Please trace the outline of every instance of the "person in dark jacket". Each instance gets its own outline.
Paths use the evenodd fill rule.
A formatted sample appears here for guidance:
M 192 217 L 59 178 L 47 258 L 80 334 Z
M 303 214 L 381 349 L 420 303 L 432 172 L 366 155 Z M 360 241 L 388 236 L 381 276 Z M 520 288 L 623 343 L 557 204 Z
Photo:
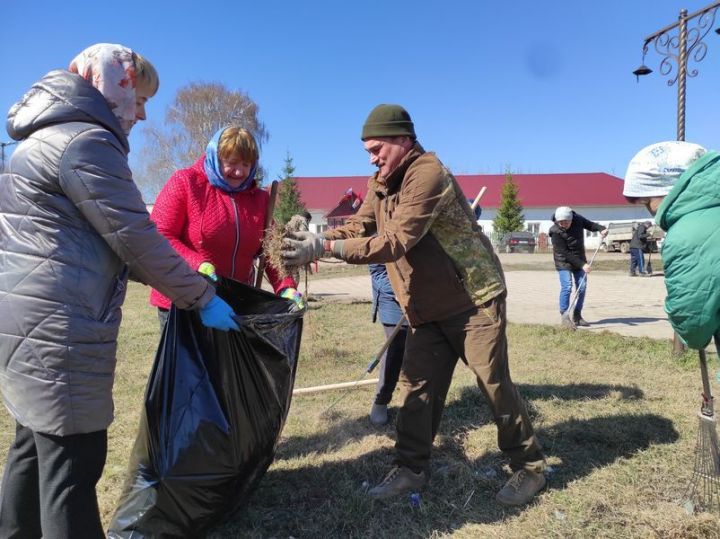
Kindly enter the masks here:
M 128 166 L 128 134 L 136 122 L 145 119 L 145 102 L 156 93 L 159 83 L 156 71 L 148 61 L 122 45 L 96 44 L 81 52 L 66 70 L 51 71 L 31 88 L 8 113 L 7 134 L 19 142 L 6 171 L 0 178 L 0 388 L 6 407 L 16 422 L 15 439 L 9 449 L 0 494 L 0 537 L 104 538 L 95 489 L 105 464 L 108 427 L 113 417 L 112 393 L 121 310 L 129 275 L 162 291 L 181 308 L 198 309 L 204 324 L 221 330 L 237 329 L 231 308 L 214 293 L 214 289 L 182 260 L 152 223 Z
M 373 300 L 372 313 L 372 322 L 379 320 L 383 326 L 386 338 L 390 338 L 397 324 L 404 320 L 399 330 L 393 338 L 381 359 L 379 366 L 379 378 L 377 386 L 376 395 L 370 414 L 370 420 L 373 425 L 379 426 L 387 424 L 388 420 L 387 408 L 397 384 L 402 365 L 407 334 L 407 322 L 398 303 L 387 275 L 387 270 L 385 264 L 369 264 L 368 268 L 371 275 Z
M 569 309 L 574 280 L 578 295 L 572 320 L 576 326 L 586 326 L 590 325 L 582 317 L 582 311 L 587 284 L 587 274 L 592 270 L 586 259 L 584 240 L 585 230 L 598 231 L 604 238 L 607 234 L 606 227 L 591 221 L 576 213 L 570 207 L 562 206 L 557 208 L 552 218 L 554 223 L 549 230 L 553 251 L 554 263 L 559 276 L 560 286 L 559 307 L 561 315 Z
M 648 248 L 648 239 L 649 235 L 648 231 L 651 225 L 650 221 L 646 221 L 637 225 L 633 233 L 630 243 L 630 276 L 645 275 L 645 269 L 644 254 Z

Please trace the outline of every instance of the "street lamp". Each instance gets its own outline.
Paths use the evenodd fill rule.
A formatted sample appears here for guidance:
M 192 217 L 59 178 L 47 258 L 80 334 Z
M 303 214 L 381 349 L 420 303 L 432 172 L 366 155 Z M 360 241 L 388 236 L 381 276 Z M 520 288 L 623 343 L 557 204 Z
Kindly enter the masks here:
M 686 77 L 696 77 L 699 71 L 695 69 L 688 71 L 688 56 L 695 62 L 699 62 L 703 60 L 707 52 L 707 46 L 703 39 L 713 27 L 720 0 L 689 15 L 686 9 L 681 10 L 677 23 L 668 26 L 645 38 L 643 48 L 643 64 L 632 73 L 638 78 L 652 73 L 651 69 L 644 64 L 649 45 L 653 43 L 655 51 L 663 57 L 660 63 L 660 75 L 670 77 L 667 83 L 670 87 L 677 82 L 678 86 L 677 113 L 677 140 L 685 141 L 685 117 Z M 688 29 L 688 23 L 696 19 L 697 25 Z M 720 35 L 720 27 L 714 31 Z M 678 29 L 677 35 L 671 31 Z

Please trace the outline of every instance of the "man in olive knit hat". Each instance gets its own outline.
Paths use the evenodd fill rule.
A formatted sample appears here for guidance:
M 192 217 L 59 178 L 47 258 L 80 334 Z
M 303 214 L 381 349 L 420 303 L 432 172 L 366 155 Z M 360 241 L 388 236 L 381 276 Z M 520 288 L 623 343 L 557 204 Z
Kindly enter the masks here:
M 319 235 L 300 231 L 286 241 L 283 257 L 288 265 L 304 265 L 328 251 L 351 264 L 385 263 L 393 289 L 410 325 L 400 379 L 402 406 L 398 413 L 395 467 L 368 493 L 375 498 L 385 498 L 421 489 L 427 481 L 433 440 L 438 430 L 447 394 L 458 357 L 476 374 L 480 388 L 487 398 L 497 426 L 499 447 L 509 459 L 514 473 L 496 497 L 499 502 L 510 505 L 523 505 L 545 486 L 543 453 L 535 436 L 524 403 L 510 377 L 507 352 L 504 272 L 487 237 L 483 234 L 457 181 L 434 154 L 426 152 L 416 140 L 414 125 L 407 111 L 398 105 L 382 104 L 372 109 L 363 127 L 361 139 L 377 172 L 368 180 L 368 195 L 356 214 L 344 225 Z

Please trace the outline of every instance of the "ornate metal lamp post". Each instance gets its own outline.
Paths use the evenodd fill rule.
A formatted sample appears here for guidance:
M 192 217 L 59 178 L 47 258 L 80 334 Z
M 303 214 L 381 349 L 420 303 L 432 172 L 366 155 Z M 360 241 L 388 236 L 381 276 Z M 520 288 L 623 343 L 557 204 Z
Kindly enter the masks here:
M 632 73 L 638 77 L 650 74 L 653 71 L 644 64 L 645 57 L 652 42 L 655 51 L 663 57 L 660 63 L 660 75 L 670 77 L 667 83 L 670 87 L 677 82 L 678 87 L 677 110 L 677 140 L 685 140 L 685 117 L 686 83 L 687 77 L 695 77 L 698 73 L 697 69 L 688 70 L 688 57 L 696 63 L 703 60 L 707 52 L 707 45 L 703 40 L 713 27 L 717 11 L 720 6 L 720 0 L 700 9 L 689 15 L 686 9 L 681 9 L 678 22 L 664 28 L 645 38 L 643 48 L 643 64 Z M 688 29 L 688 23 L 695 21 L 697 24 Z

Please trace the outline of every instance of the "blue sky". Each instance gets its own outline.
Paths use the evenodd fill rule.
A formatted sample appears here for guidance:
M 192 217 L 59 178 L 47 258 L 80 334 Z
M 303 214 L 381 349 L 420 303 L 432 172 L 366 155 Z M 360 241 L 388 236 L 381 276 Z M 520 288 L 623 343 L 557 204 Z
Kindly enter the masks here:
M 644 37 L 675 21 L 682 6 L 693 12 L 710 1 L 633 0 L 514 2 L 480 0 L 393 2 L 387 0 L 254 2 L 217 0 L 213 2 L 128 0 L 120 4 L 96 1 L 34 2 L 6 0 L 0 6 L 0 70 L 0 110 L 5 111 L 39 78 L 51 69 L 66 67 L 72 56 L 96 41 L 122 43 L 143 54 L 158 67 L 162 88 L 148 106 L 150 119 L 160 120 L 178 88 L 192 81 L 217 81 L 248 93 L 257 103 L 271 138 L 262 150 L 262 161 L 272 179 L 280 173 L 287 150 L 292 154 L 298 176 L 370 175 L 372 171 L 358 137 L 369 109 L 381 102 L 401 103 L 411 112 L 421 144 L 436 153 L 456 173 L 500 173 L 508 166 L 517 173 L 604 172 L 622 176 L 630 158 L 644 145 L 675 138 L 677 86 L 669 87 L 657 68 L 662 57 L 651 52 L 646 62 L 656 72 L 637 83 L 631 73 L 640 63 Z M 708 56 L 696 66 L 700 75 L 688 79 L 686 139 L 716 149 L 720 132 L 717 92 L 720 81 L 720 35 L 707 34 Z M 137 127 L 130 140 L 136 156 L 143 142 Z M 0 141 L 10 140 L 3 131 Z

